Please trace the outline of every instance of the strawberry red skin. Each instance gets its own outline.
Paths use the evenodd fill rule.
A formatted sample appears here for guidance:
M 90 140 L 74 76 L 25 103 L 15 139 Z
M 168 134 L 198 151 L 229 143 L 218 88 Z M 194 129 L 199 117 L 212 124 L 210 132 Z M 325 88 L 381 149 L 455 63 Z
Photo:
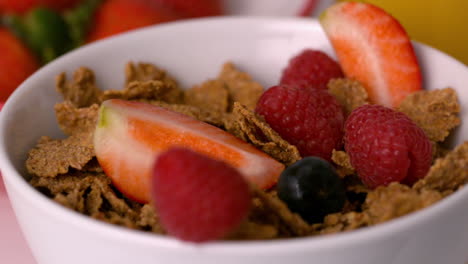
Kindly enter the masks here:
M 367 3 L 347 2 L 340 2 L 327 9 L 321 17 L 320 21 L 334 48 L 341 66 L 346 77 L 360 81 L 368 91 L 371 102 L 390 107 L 397 107 L 404 98 L 409 94 L 422 89 L 422 76 L 418 61 L 408 34 L 398 21 L 379 7 Z
M 327 89 L 328 80 L 335 78 L 343 78 L 343 73 L 338 63 L 329 57 L 328 55 L 321 51 L 309 49 L 306 49 L 291 59 L 288 65 L 283 71 L 280 84 L 285 85 L 292 85 L 297 87 L 310 88 Z
M 246 216 L 250 207 L 251 197 L 247 183 L 237 170 L 225 163 L 187 149 L 175 147 L 159 156 L 155 164 L 152 182 L 152 198 L 163 226 L 169 234 L 183 240 L 195 242 L 203 242 L 222 238 L 237 226 Z
M 4 102 L 9 96 L 22 82 L 39 68 L 39 65 L 36 59 L 27 47 L 16 37 L 5 28 L 0 28 L 0 102 Z
M 208 16 L 217 16 L 223 14 L 222 9 L 222 5 L 220 0 L 151 0 L 160 5 L 162 5 L 187 18 L 203 17 Z
M 432 145 L 422 129 L 420 128 L 404 114 L 383 106 L 377 105 L 364 105 L 354 110 L 347 119 L 345 125 L 345 148 L 349 156 L 352 164 L 361 179 L 368 187 L 373 188 L 383 185 L 387 185 L 392 182 L 402 182 L 410 185 L 422 178 L 426 175 L 430 167 L 432 160 Z
M 319 0 L 304 0 L 303 6 L 298 13 L 299 16 L 302 16 L 307 17 L 312 15 L 318 4 Z
M 279 85 L 271 88 L 264 92 L 257 103 L 256 112 L 265 118 L 266 122 L 288 142 L 296 146 L 303 157 L 308 156 L 317 156 L 330 161 L 332 150 L 341 148 L 342 144 L 344 117 L 342 108 L 335 98 L 326 91 L 321 89 L 305 89 L 291 86 Z
M 62 11 L 73 7 L 82 0 L 0 0 L 0 13 L 4 12 L 5 13 L 10 13 L 23 14 L 32 9 L 40 6 L 43 7 L 47 7 L 53 9 L 57 11 Z
M 107 0 L 99 7 L 94 16 L 94 22 L 88 35 L 87 39 L 88 43 L 94 41 L 131 30 L 160 23 L 176 20 L 182 17 L 165 8 L 152 3 L 152 0 Z

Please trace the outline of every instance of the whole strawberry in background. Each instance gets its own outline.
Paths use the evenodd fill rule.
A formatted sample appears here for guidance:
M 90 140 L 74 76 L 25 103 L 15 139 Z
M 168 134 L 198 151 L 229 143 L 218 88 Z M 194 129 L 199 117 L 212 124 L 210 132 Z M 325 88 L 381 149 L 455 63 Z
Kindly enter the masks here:
M 0 46 L 7 55 L 2 55 L 0 64 L 3 70 L 0 77 L 1 85 L 1 101 L 5 101 L 14 89 L 25 79 L 41 65 L 48 63 L 63 54 L 86 43 L 138 28 L 190 17 L 217 15 L 221 14 L 221 1 L 207 0 L 192 1 L 156 0 L 0 0 L 0 12 L 3 24 L 12 33 L 2 30 L 2 37 Z M 9 52 L 12 46 L 21 47 L 15 49 L 15 52 Z M 11 35 L 7 38 L 3 36 L 5 34 Z
M 16 88 L 20 84 L 30 75 L 38 69 L 39 65 L 34 56 L 22 42 L 5 28 L 0 28 L 0 102 L 3 103 Z
M 96 11 L 89 33 L 87 37 L 87 41 L 90 42 L 104 38 L 113 35 L 134 29 L 143 27 L 159 23 L 167 22 L 182 18 L 182 17 L 165 7 L 156 4 L 151 0 L 108 0 L 103 2 Z
M 73 7 L 82 0 L 0 0 L 0 13 L 11 13 L 22 14 L 34 8 L 39 7 L 45 7 L 53 9 L 57 11 L 62 11 Z
M 221 15 L 223 14 L 221 1 L 217 0 L 151 0 L 160 5 L 164 6 L 185 17 L 190 18 L 196 17 L 215 16 Z

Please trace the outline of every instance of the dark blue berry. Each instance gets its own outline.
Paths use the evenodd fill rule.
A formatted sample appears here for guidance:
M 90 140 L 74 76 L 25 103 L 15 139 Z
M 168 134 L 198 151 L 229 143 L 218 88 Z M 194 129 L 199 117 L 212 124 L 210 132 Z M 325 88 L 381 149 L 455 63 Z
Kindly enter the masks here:
M 345 189 L 341 180 L 332 165 L 323 159 L 316 157 L 306 157 L 285 169 L 280 176 L 277 186 L 278 196 L 286 203 L 290 210 L 299 214 L 309 223 L 315 223 L 323 221 L 324 216 L 328 214 L 340 211 L 343 207 L 346 199 Z

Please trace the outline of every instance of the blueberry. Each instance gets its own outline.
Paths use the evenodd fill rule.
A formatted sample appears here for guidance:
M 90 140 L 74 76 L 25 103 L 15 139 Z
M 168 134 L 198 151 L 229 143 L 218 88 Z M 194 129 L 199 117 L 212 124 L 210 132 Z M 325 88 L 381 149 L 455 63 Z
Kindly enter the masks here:
M 306 157 L 290 166 L 285 169 L 280 176 L 277 186 L 278 196 L 286 203 L 290 210 L 299 214 L 309 223 L 315 223 L 323 221 L 324 216 L 330 213 L 338 212 L 343 208 L 346 197 L 344 185 L 332 165 L 323 159 L 316 157 Z

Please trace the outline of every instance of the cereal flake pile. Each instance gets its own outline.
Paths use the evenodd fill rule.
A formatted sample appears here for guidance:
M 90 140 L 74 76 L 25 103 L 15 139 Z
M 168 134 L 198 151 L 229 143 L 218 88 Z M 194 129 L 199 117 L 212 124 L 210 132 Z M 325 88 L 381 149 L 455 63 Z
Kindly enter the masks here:
M 31 185 L 57 202 L 73 210 L 96 219 L 131 228 L 161 234 L 166 233 L 158 219 L 158 214 L 150 204 L 140 204 L 125 197 L 113 187 L 110 179 L 104 173 L 95 156 L 92 141 L 100 104 L 106 100 L 115 98 L 143 102 L 163 107 L 189 116 L 220 128 L 253 145 L 287 166 L 301 159 L 298 149 L 284 140 L 260 117 L 253 110 L 264 88 L 248 74 L 239 70 L 230 62 L 224 64 L 218 76 L 188 89 L 182 89 L 176 80 L 165 71 L 151 64 L 129 62 L 125 69 L 126 80 L 124 89 L 102 91 L 97 87 L 93 71 L 84 67 L 77 69 L 71 81 L 62 73 L 56 78 L 56 89 L 63 97 L 64 101 L 55 105 L 57 121 L 66 138 L 56 139 L 44 136 L 39 139 L 36 146 L 30 150 L 26 163 Z M 453 128 L 460 124 L 458 114 L 460 110 L 455 91 L 450 88 L 417 92 L 407 97 L 398 109 L 406 114 L 426 132 L 434 147 L 433 164 L 427 176 L 411 187 L 396 183 L 370 190 L 360 182 L 345 151 L 334 150 L 332 159 L 346 187 L 347 200 L 341 212 L 327 215 L 321 223 L 309 224 L 298 215 L 290 211 L 273 190 L 266 191 L 252 187 L 253 198 L 251 210 L 246 220 L 227 239 L 243 240 L 284 238 L 336 233 L 378 224 L 429 206 L 463 187 L 468 181 L 468 141 L 450 151 L 442 146 Z M 369 102 L 366 91 L 358 82 L 346 79 L 333 79 L 328 83 L 329 91 L 344 106 L 346 116 L 354 109 Z

